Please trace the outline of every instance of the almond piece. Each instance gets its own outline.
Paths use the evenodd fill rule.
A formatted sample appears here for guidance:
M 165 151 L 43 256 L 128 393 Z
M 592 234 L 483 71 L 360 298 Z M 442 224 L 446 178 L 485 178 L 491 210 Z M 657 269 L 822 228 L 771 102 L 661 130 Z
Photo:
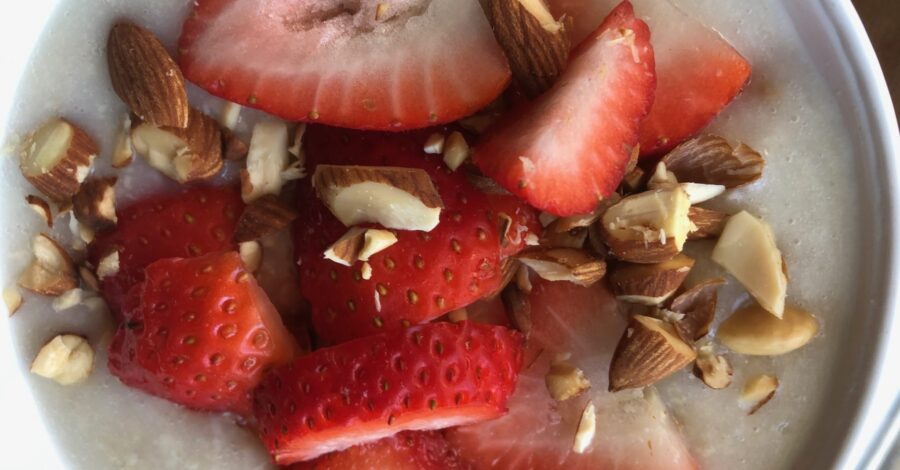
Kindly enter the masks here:
M 684 340 L 690 342 L 698 340 L 708 334 L 716 313 L 718 287 L 725 283 L 724 279 L 718 278 L 702 282 L 681 293 L 669 302 L 668 310 L 684 315 L 681 319 L 674 323 L 675 329 Z
M 457 309 L 452 311 L 447 314 L 447 319 L 452 322 L 457 323 L 468 320 L 467 310 L 464 308 L 460 308 L 462 309 Z
M 506 189 L 502 187 L 495 181 L 475 171 L 471 171 L 466 174 L 467 180 L 478 190 L 486 194 L 507 195 L 512 195 Z
M 570 42 L 562 24 L 554 19 L 542 0 L 490 0 L 488 11 L 495 36 L 509 61 L 513 77 L 520 88 L 529 98 L 534 98 L 551 87 L 557 77 L 564 69 L 568 61 Z
M 7 308 L 9 317 L 15 314 L 24 302 L 21 294 L 16 286 L 9 286 L 3 290 L 3 300 Z
M 435 132 L 431 134 L 426 140 L 423 148 L 424 152 L 428 154 L 442 154 L 444 150 L 445 138 L 444 134 Z
M 130 114 L 125 114 L 121 126 L 116 134 L 113 150 L 111 157 L 111 165 L 115 168 L 122 168 L 127 166 L 133 161 L 133 149 L 131 135 L 132 122 Z
M 367 262 L 363 262 L 360 271 L 360 277 L 364 280 L 370 280 L 372 276 L 373 272 L 372 266 Z
M 588 235 L 588 231 L 586 227 L 574 228 L 568 231 L 557 231 L 557 226 L 564 219 L 560 219 L 550 224 L 543 232 L 538 245 L 551 248 L 567 248 L 580 249 L 583 247 Z
M 109 177 L 105 178 L 94 178 L 86 180 L 79 191 L 73 198 L 73 211 L 78 221 L 94 231 L 99 231 L 114 226 L 117 222 L 115 202 L 115 191 L 116 177 Z
M 82 130 L 73 124 L 61 118 L 53 118 L 43 124 L 35 131 L 28 135 L 22 144 L 22 150 L 20 154 L 20 169 L 26 179 L 51 200 L 59 202 L 67 200 L 77 193 L 80 186 L 89 173 L 92 163 L 98 152 L 98 148 L 94 141 Z
M 588 287 L 604 277 L 606 270 L 606 265 L 603 260 L 592 257 L 582 250 L 567 248 L 536 248 L 523 251 L 517 257 L 519 261 L 535 272 L 542 278 L 549 281 L 566 281 Z
M 585 407 L 580 418 L 576 431 L 572 451 L 580 455 L 585 452 L 592 442 L 594 438 L 596 430 L 596 412 L 595 405 L 590 400 Z
M 324 165 L 318 165 L 313 176 L 313 183 L 319 197 L 337 218 L 347 227 L 365 223 L 377 223 L 387 228 L 403 230 L 416 230 L 429 231 L 438 225 L 443 203 L 430 177 L 424 170 L 407 168 Z
M 630 388 L 638 388 L 653 384 L 677 371 L 695 360 L 697 354 L 690 345 L 681 340 L 677 333 L 671 325 L 659 319 L 641 315 L 636 315 L 631 318 L 625 331 L 619 342 L 613 355 L 609 373 L 609 390 L 614 392 Z
M 222 127 L 230 131 L 234 131 L 240 116 L 242 110 L 242 106 L 236 103 L 229 101 L 225 101 L 218 115 L 218 121 Z
M 358 259 L 362 261 L 367 261 L 374 255 L 395 244 L 398 240 L 395 234 L 391 231 L 378 229 L 366 229 L 364 236 L 364 243 L 358 254 Z
M 730 217 L 710 257 L 738 280 L 763 307 L 780 319 L 783 313 L 786 294 L 787 280 L 783 267 L 782 255 L 777 246 L 771 229 L 767 224 L 744 211 Z
M 48 202 L 38 196 L 32 195 L 28 195 L 25 199 L 28 204 L 41 218 L 50 229 L 53 225 L 53 216 Z
M 239 243 L 239 253 L 242 261 L 248 271 L 254 273 L 259 269 L 262 264 L 262 258 L 263 256 L 262 247 L 259 242 L 254 240 Z
M 324 251 L 325 258 L 345 266 L 350 266 L 356 262 L 359 258 L 359 254 L 362 249 L 365 242 L 365 235 L 366 229 L 361 227 L 353 227 Z
M 721 185 L 694 183 L 679 183 L 678 186 L 682 188 L 686 193 L 691 204 L 699 204 L 710 200 L 724 193 L 727 187 Z
M 453 131 L 447 138 L 443 146 L 443 161 L 448 168 L 452 171 L 456 171 L 469 157 L 470 153 L 470 148 L 463 135 L 457 131 Z
M 728 387 L 732 383 L 733 369 L 730 363 L 724 356 L 715 354 L 711 347 L 702 347 L 698 352 L 693 372 L 695 376 L 699 378 L 709 387 L 713 389 L 723 389 Z
M 176 181 L 182 183 L 211 178 L 217 174 L 223 166 L 222 151 L 222 138 L 219 125 L 214 119 L 191 107 L 189 122 L 185 128 L 167 127 L 158 127 L 148 122 L 142 122 L 132 128 L 132 140 L 136 152 L 144 158 L 150 166 Z
M 610 287 L 619 300 L 647 305 L 660 305 L 673 294 L 681 285 L 689 273 L 694 264 L 694 260 L 683 254 L 679 254 L 669 260 L 655 264 L 618 263 L 611 268 L 609 275 Z
M 130 22 L 124 21 L 114 25 L 109 34 L 107 42 L 107 61 L 110 77 L 114 91 L 140 119 L 153 125 L 177 128 L 187 127 L 189 122 L 189 106 L 184 80 L 180 69 L 153 33 Z
M 77 274 L 74 262 L 64 248 L 46 234 L 38 234 L 32 240 L 32 250 L 34 258 L 18 279 L 18 286 L 41 295 L 57 296 L 78 286 Z
M 717 340 L 736 353 L 750 355 L 771 356 L 785 354 L 804 346 L 814 337 L 818 330 L 818 324 L 811 314 L 797 307 L 787 306 L 781 319 L 774 317 L 758 305 L 751 305 L 737 311 L 719 325 L 716 335 Z
M 752 415 L 772 399 L 779 385 L 778 378 L 772 375 L 762 374 L 749 379 L 742 388 L 739 401 L 741 408 L 748 410 L 748 415 Z
M 117 275 L 119 271 L 119 254 L 116 250 L 104 256 L 98 263 L 97 272 L 97 278 L 101 281 L 108 277 Z
M 520 264 L 517 269 L 516 276 L 516 285 L 520 291 L 526 294 L 530 294 L 533 288 L 532 283 L 530 279 L 530 271 L 528 267 L 524 264 Z
M 625 195 L 637 193 L 643 190 L 645 183 L 646 172 L 641 167 L 636 167 L 624 175 L 620 188 Z
M 238 243 L 252 241 L 277 232 L 289 225 L 299 215 L 294 209 L 280 201 L 275 195 L 265 195 L 247 205 L 238 220 L 233 237 L 233 242 Z
M 85 338 L 77 335 L 66 334 L 56 336 L 42 347 L 31 364 L 30 371 L 35 374 L 53 380 L 62 385 L 72 385 L 82 382 L 87 379 L 93 369 L 94 353 L 90 345 Z
M 524 293 L 515 285 L 509 284 L 502 290 L 501 297 L 510 319 L 512 325 L 523 333 L 526 337 L 530 334 L 533 324 L 531 314 L 531 305 L 528 296 Z
M 289 166 L 288 137 L 288 129 L 285 123 L 278 121 L 259 122 L 254 127 L 250 142 L 250 146 L 247 156 L 246 169 L 241 172 L 242 194 L 243 200 L 248 203 L 266 194 L 277 195 L 281 192 L 284 181 L 281 174 Z
M 65 292 L 56 298 L 55 298 L 51 304 L 52 309 L 57 312 L 60 312 L 74 307 L 82 303 L 84 291 L 78 287 Z
M 688 216 L 690 204 L 686 194 L 681 188 L 673 188 L 653 190 L 626 197 L 606 210 L 599 223 L 604 242 L 618 259 L 635 263 L 658 263 L 671 258 L 681 251 L 691 226 L 690 220 Z
M 560 402 L 568 400 L 579 395 L 590 388 L 591 384 L 584 374 L 582 370 L 578 368 L 566 361 L 554 361 L 545 377 L 545 383 L 549 393 L 553 399 Z
M 78 270 L 81 281 L 84 286 L 91 291 L 95 292 L 99 292 L 101 287 L 98 279 L 95 273 L 87 266 L 79 266 Z
M 724 138 L 713 135 L 700 135 L 681 144 L 665 155 L 661 161 L 680 181 L 686 182 L 720 185 L 730 188 L 740 187 L 751 183 L 761 177 L 765 163 L 763 158 L 760 154 L 744 144 L 739 144 L 735 149 Z
M 717 238 L 722 232 L 728 219 L 729 215 L 725 213 L 717 211 L 694 206 L 691 206 L 689 210 L 689 217 L 693 227 L 688 236 L 688 240 L 693 240 L 713 238 Z

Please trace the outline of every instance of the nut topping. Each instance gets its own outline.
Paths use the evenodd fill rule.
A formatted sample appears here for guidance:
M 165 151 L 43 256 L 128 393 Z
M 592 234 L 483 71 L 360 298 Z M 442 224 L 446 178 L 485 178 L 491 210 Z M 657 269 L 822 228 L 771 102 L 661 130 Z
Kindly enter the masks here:
M 784 272 L 782 255 L 776 245 L 774 236 L 768 224 L 743 211 L 730 217 L 711 255 L 712 259 L 738 280 L 763 307 L 777 317 L 781 317 L 783 313 L 787 286 L 787 278 Z
M 32 195 L 26 196 L 26 201 L 31 208 L 32 208 L 50 229 L 53 225 L 53 216 L 48 202 L 38 196 Z
M 670 375 L 693 361 L 697 357 L 694 349 L 688 344 L 681 340 L 674 328 L 668 323 L 658 319 L 641 315 L 634 315 L 630 320 L 628 326 L 622 336 L 613 355 L 609 373 L 609 390 L 613 392 L 630 388 L 638 388 L 650 385 Z
M 16 286 L 9 286 L 3 290 L 3 300 L 7 308 L 9 317 L 16 313 L 23 303 L 23 299 L 20 292 Z
M 111 158 L 111 163 L 114 168 L 122 168 L 127 166 L 133 161 L 133 153 L 131 133 L 132 120 L 129 114 L 125 114 L 122 124 L 117 133 L 115 138 L 113 150 Z
M 740 187 L 751 183 L 761 177 L 765 163 L 763 158 L 760 154 L 744 144 L 740 144 L 734 148 L 723 138 L 713 135 L 703 135 L 682 143 L 667 154 L 662 161 L 679 181 L 697 183 L 720 185 L 730 188 Z
M 150 166 L 176 181 L 182 183 L 210 178 L 216 175 L 223 167 L 222 150 L 222 139 L 220 127 L 214 119 L 191 107 L 189 114 L 189 120 L 185 127 L 158 127 L 148 122 L 143 122 L 132 128 L 132 140 L 136 152 L 144 158 Z
M 592 257 L 582 250 L 567 248 L 535 248 L 524 251 L 518 255 L 519 261 L 530 268 L 542 278 L 551 281 L 567 281 L 584 286 L 588 286 L 602 279 L 606 271 L 606 265 L 603 260 Z
M 582 370 L 578 368 L 566 361 L 554 361 L 545 377 L 545 383 L 549 393 L 553 399 L 560 402 L 565 401 L 578 395 L 590 388 L 590 382 L 585 376 Z
M 669 304 L 668 310 L 684 315 L 678 321 L 674 322 L 675 329 L 684 340 L 689 342 L 698 340 L 705 336 L 709 331 L 714 319 L 716 311 L 718 289 L 725 281 L 721 278 L 704 281 L 694 286 L 675 297 Z
M 573 447 L 573 452 L 580 454 L 584 453 L 590 445 L 594 438 L 596 430 L 596 411 L 595 406 L 592 401 L 589 401 L 583 411 L 577 427 Z
M 443 162 L 452 172 L 459 168 L 465 160 L 469 158 L 470 152 L 470 148 L 463 135 L 459 131 L 454 131 L 446 138 L 446 142 L 442 143 L 443 149 Z
M 612 290 L 619 300 L 647 305 L 660 305 L 678 289 L 689 273 L 694 264 L 694 260 L 683 254 L 679 254 L 669 260 L 655 264 L 618 263 L 610 270 L 609 279 Z
M 733 370 L 731 364 L 724 356 L 715 354 L 710 347 L 701 347 L 696 358 L 693 374 L 699 378 L 709 387 L 713 389 L 723 389 L 728 387 L 732 381 Z
M 61 118 L 55 118 L 46 122 L 23 141 L 20 157 L 20 169 L 27 180 L 51 200 L 58 202 L 66 201 L 78 192 L 81 184 L 89 173 L 92 163 L 98 152 L 95 142 L 82 130 L 73 124 Z
M 752 378 L 747 381 L 741 391 L 740 398 L 740 406 L 744 409 L 748 410 L 748 415 L 752 415 L 772 399 L 779 385 L 777 377 L 770 375 L 763 374 Z
M 18 279 L 18 286 L 41 295 L 58 296 L 78 286 L 78 279 L 75 264 L 65 249 L 47 235 L 39 233 L 32 241 L 33 260 Z
M 406 168 L 326 165 L 318 165 L 313 176 L 313 183 L 320 198 L 335 216 L 347 227 L 365 223 L 377 223 L 387 228 L 429 231 L 438 225 L 443 203 L 431 179 L 424 170 Z
M 771 356 L 785 354 L 806 345 L 818 331 L 818 325 L 814 317 L 804 310 L 791 306 L 786 307 L 782 318 L 778 319 L 756 304 L 739 310 L 726 319 L 717 329 L 716 338 L 725 346 L 738 354 Z
M 258 122 L 254 127 L 246 160 L 246 169 L 241 172 L 242 199 L 248 203 L 266 194 L 275 195 L 279 194 L 285 181 L 283 177 L 284 170 L 288 168 L 289 163 L 288 140 L 288 129 L 285 123 L 277 121 Z
M 693 227 L 688 236 L 688 240 L 693 240 L 715 238 L 719 236 L 722 232 L 728 219 L 729 215 L 718 211 L 703 208 L 695 206 L 691 206 L 689 210 L 689 217 Z
M 115 191 L 114 186 L 117 180 L 114 176 L 105 178 L 94 178 L 86 180 L 81 189 L 73 198 L 73 211 L 78 221 L 93 231 L 99 231 L 114 226 L 117 222 L 115 202 Z
M 107 42 L 107 62 L 112 85 L 116 93 L 140 119 L 153 125 L 177 128 L 187 127 L 189 122 L 189 106 L 183 77 L 180 69 L 153 33 L 130 22 L 125 21 L 115 24 L 109 34 Z
M 31 365 L 30 371 L 35 374 L 53 380 L 62 385 L 72 385 L 82 382 L 87 379 L 93 369 L 94 352 L 86 339 L 80 336 L 69 334 L 56 336 L 41 348 Z
M 97 270 L 97 278 L 101 281 L 108 277 L 117 275 L 119 271 L 119 254 L 117 251 L 113 251 L 99 260 Z
M 247 270 L 252 273 L 258 271 L 262 264 L 263 252 L 261 244 L 257 240 L 252 240 L 239 243 L 239 251 L 240 257 Z
M 601 217 L 600 226 L 604 241 L 615 256 L 621 260 L 636 263 L 657 263 L 671 258 L 681 250 L 691 226 L 688 214 L 690 203 L 686 193 L 678 187 L 649 191 L 626 197 L 609 208 Z
M 265 195 L 247 205 L 238 220 L 233 237 L 234 242 L 239 243 L 257 240 L 263 237 L 280 231 L 296 218 L 298 214 L 294 209 L 280 201 L 275 195 Z

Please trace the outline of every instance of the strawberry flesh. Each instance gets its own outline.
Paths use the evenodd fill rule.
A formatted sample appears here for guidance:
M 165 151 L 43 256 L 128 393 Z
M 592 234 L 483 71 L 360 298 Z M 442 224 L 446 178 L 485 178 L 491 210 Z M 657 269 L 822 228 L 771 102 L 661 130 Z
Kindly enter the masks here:
M 342 1 L 338 0 L 275 0 L 264 2 L 229 0 L 199 0 L 183 26 L 179 44 L 179 64 L 186 78 L 214 95 L 285 118 L 362 129 L 399 130 L 423 127 L 456 120 L 484 107 L 503 91 L 510 78 L 509 66 L 492 33 L 490 26 L 477 0 L 432 1 L 410 0 L 389 3 L 373 0 Z
M 125 384 L 197 410 L 235 412 L 247 415 L 250 408 L 249 395 L 269 368 L 291 361 L 296 349 L 295 342 L 283 325 L 279 315 L 262 290 L 246 270 L 238 254 L 226 251 L 188 259 L 174 258 L 157 261 L 147 267 L 144 280 L 132 288 L 124 305 L 124 321 L 119 327 L 109 349 L 109 370 Z
M 278 463 L 282 465 L 315 458 L 323 454 L 374 441 L 407 430 L 433 430 L 495 418 L 505 413 L 507 399 L 514 389 L 523 356 L 521 335 L 504 327 L 474 324 L 469 322 L 454 323 L 438 322 L 363 338 L 322 349 L 298 358 L 290 365 L 276 369 L 262 382 L 255 394 L 254 407 L 262 441 Z
M 610 195 L 621 182 L 632 148 L 637 144 L 639 124 L 651 107 L 655 86 L 654 59 L 649 30 L 644 22 L 635 18 L 630 4 L 626 0 L 614 10 L 593 34 L 571 53 L 569 65 L 551 89 L 531 103 L 509 113 L 497 123 L 474 149 L 473 160 L 486 175 L 493 178 L 509 191 L 520 196 L 537 208 L 560 216 L 591 212 L 601 199 Z
M 434 431 L 420 432 L 408 431 L 370 443 L 351 447 L 345 450 L 328 454 L 311 461 L 298 463 L 290 466 L 288 470 L 451 470 L 468 468 L 460 459 L 456 451 L 450 447 L 440 432 Z
M 318 163 L 400 166 L 424 169 L 431 177 L 444 203 L 439 225 L 429 232 L 395 230 L 398 242 L 371 257 L 368 262 L 372 269 L 371 279 L 362 279 L 362 261 L 348 267 L 323 258 L 325 249 L 348 230 L 321 203 L 308 183 L 303 186 L 298 206 L 302 214 L 295 225 L 295 245 L 299 260 L 302 292 L 312 306 L 313 323 L 320 336 L 326 341 L 337 342 L 428 321 L 452 310 L 463 307 L 497 290 L 502 279 L 502 259 L 522 249 L 526 235 L 540 228 L 533 210 L 512 196 L 486 195 L 475 189 L 461 173 L 448 171 L 437 156 L 423 154 L 423 145 L 431 130 L 400 134 L 370 133 L 315 126 L 310 126 L 303 140 L 311 172 Z M 502 246 L 499 232 L 501 212 L 513 218 L 511 241 Z
M 150 263 L 164 258 L 181 257 L 192 257 L 234 248 L 231 241 L 238 217 L 243 209 L 239 187 L 224 187 L 198 187 L 188 188 L 176 193 L 151 196 L 117 211 L 118 223 L 114 228 L 98 233 L 89 246 L 88 257 L 95 267 L 103 257 L 115 251 L 119 252 L 119 271 L 114 275 L 101 279 L 102 293 L 114 314 L 120 316 L 122 302 L 130 288 L 143 280 L 144 270 Z

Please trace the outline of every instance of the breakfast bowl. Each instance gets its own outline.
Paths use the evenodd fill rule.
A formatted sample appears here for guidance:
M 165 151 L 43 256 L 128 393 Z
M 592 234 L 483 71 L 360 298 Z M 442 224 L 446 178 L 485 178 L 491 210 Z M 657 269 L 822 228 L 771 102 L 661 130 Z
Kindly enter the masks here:
M 896 117 L 880 67 L 861 23 L 849 0 L 726 2 L 715 0 L 673 0 L 676 10 L 722 34 L 753 66 L 752 77 L 739 96 L 703 130 L 751 145 L 766 161 L 762 179 L 719 196 L 710 207 L 732 214 L 745 209 L 769 223 L 788 270 L 787 300 L 816 316 L 817 332 L 805 348 L 782 356 L 730 355 L 734 384 L 726 390 L 714 390 L 684 370 L 655 385 L 690 450 L 692 465 L 704 468 L 879 468 L 889 455 L 900 430 L 900 377 L 892 372 L 891 360 L 900 357 L 897 232 L 900 141 Z M 86 302 L 64 309 L 53 298 L 23 293 L 25 301 L 14 315 L 0 315 L 0 360 L 4 373 L 0 388 L 0 439 L 7 468 L 275 468 L 249 423 L 230 415 L 192 411 L 126 386 L 107 369 L 107 350 L 117 327 L 109 313 Z M 119 0 L 40 0 L 0 6 L 0 30 L 4 63 L 0 76 L 0 123 L 2 127 L 0 230 L 0 287 L 13 286 L 32 258 L 32 237 L 45 231 L 67 246 L 80 243 L 65 214 L 57 216 L 51 230 L 24 198 L 39 193 L 23 176 L 17 160 L 28 134 L 49 118 L 63 116 L 84 129 L 100 146 L 96 166 L 105 172 L 127 109 L 114 92 L 107 70 L 107 37 L 113 24 L 126 18 L 155 33 L 171 53 L 194 2 L 167 0 L 149 3 Z M 68 387 L 31 373 L 32 361 L 49 339 L 62 332 L 82 336 L 94 346 L 93 371 L 84 382 Z M 117 205 L 127 205 L 154 191 L 173 191 L 178 185 L 137 158 L 117 181 Z M 750 414 L 738 405 L 741 385 L 761 374 L 777 376 L 777 392 L 765 406 Z M 708 259 L 713 246 L 700 244 L 685 250 L 698 260 L 688 279 L 694 282 L 725 274 Z M 719 312 L 734 311 L 752 298 L 733 278 L 719 290 Z M 194 85 L 187 85 L 192 103 L 207 114 L 221 113 L 224 101 Z M 272 119 L 254 108 L 252 97 L 233 130 L 247 136 L 256 123 Z M 240 169 L 226 163 L 223 177 L 233 179 Z M 691 34 L 687 28 L 667 28 L 665 34 Z M 651 13 L 650 29 L 666 20 Z M 638 18 L 647 1 L 634 3 Z M 597 2 L 597 9 L 608 10 L 612 2 Z

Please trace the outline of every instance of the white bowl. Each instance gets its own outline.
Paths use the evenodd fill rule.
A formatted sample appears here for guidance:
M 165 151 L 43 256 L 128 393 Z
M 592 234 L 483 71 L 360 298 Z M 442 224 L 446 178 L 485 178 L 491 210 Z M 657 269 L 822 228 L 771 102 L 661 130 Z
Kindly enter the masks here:
M 900 357 L 900 298 L 896 287 L 900 262 L 898 225 L 900 208 L 896 187 L 900 182 L 900 137 L 884 78 L 861 23 L 849 0 L 783 1 L 783 8 L 799 39 L 836 98 L 850 137 L 859 179 L 849 186 L 859 194 L 860 271 L 846 273 L 847 282 L 860 286 L 853 295 L 858 307 L 853 321 L 842 322 L 843 331 L 825 330 L 825 334 L 841 336 L 831 376 L 817 385 L 827 389 L 811 432 L 804 437 L 806 445 L 793 462 L 782 462 L 785 468 L 878 468 L 900 432 L 900 377 L 887 361 Z M 84 413 L 77 421 L 59 415 L 69 409 L 64 401 L 55 401 L 55 407 L 42 406 L 34 396 L 48 397 L 47 388 L 56 386 L 28 375 L 27 366 L 38 345 L 35 339 L 45 332 L 31 316 L 40 314 L 23 309 L 17 318 L 0 317 L 0 366 L 4 372 L 0 385 L 0 444 L 5 468 L 119 468 L 140 463 L 136 456 L 112 456 L 96 465 L 81 453 L 75 437 L 92 443 L 107 430 L 90 428 L 95 414 L 107 420 L 147 420 L 147 426 L 164 426 L 172 420 L 188 419 L 189 423 L 177 423 L 225 433 L 241 433 L 197 422 L 156 403 L 144 403 L 133 413 L 119 402 Z M 96 109 L 68 109 L 65 102 L 42 101 L 40 95 L 30 94 L 31 103 L 23 103 L 17 95 L 21 78 L 26 75 L 29 57 L 42 34 L 55 9 L 70 9 L 64 15 L 93 22 L 84 24 L 84 37 L 103 37 L 112 17 L 152 9 L 150 2 L 108 2 L 114 10 L 76 14 L 81 2 L 54 0 L 0 3 L 0 48 L 3 66 L 0 70 L 0 123 L 6 132 L 19 131 L 58 111 L 89 114 L 118 106 L 107 92 L 94 103 Z M 6 254 L 0 257 L 0 286 L 10 285 L 28 256 L 21 251 L 31 234 L 40 228 L 20 200 L 27 190 L 11 157 L 0 161 L 0 199 L 0 245 Z M 90 90 L 107 86 L 103 68 L 89 71 L 76 70 L 59 77 L 56 86 L 76 94 L 80 83 Z M 59 57 L 76 65 L 81 54 L 91 63 L 102 64 L 102 50 L 88 50 L 75 34 Z M 77 329 L 81 323 L 100 323 L 104 320 L 82 314 L 71 316 L 41 312 L 61 325 Z M 179 26 L 151 13 L 148 22 L 153 29 L 171 37 Z M 48 432 L 47 422 L 70 424 L 65 440 Z M 163 451 L 177 446 L 163 438 L 163 430 L 158 438 L 145 444 Z M 103 133 L 116 118 L 107 116 L 106 126 L 95 126 L 93 134 Z M 94 385 L 101 391 L 118 384 L 106 382 Z M 101 144 L 110 142 L 112 135 L 100 135 Z M 217 449 L 227 456 L 234 449 Z M 122 434 L 107 439 L 128 439 Z M 228 434 L 231 440 L 246 437 Z M 815 255 L 828 257 L 824 249 Z M 198 453 L 203 443 L 197 440 Z

